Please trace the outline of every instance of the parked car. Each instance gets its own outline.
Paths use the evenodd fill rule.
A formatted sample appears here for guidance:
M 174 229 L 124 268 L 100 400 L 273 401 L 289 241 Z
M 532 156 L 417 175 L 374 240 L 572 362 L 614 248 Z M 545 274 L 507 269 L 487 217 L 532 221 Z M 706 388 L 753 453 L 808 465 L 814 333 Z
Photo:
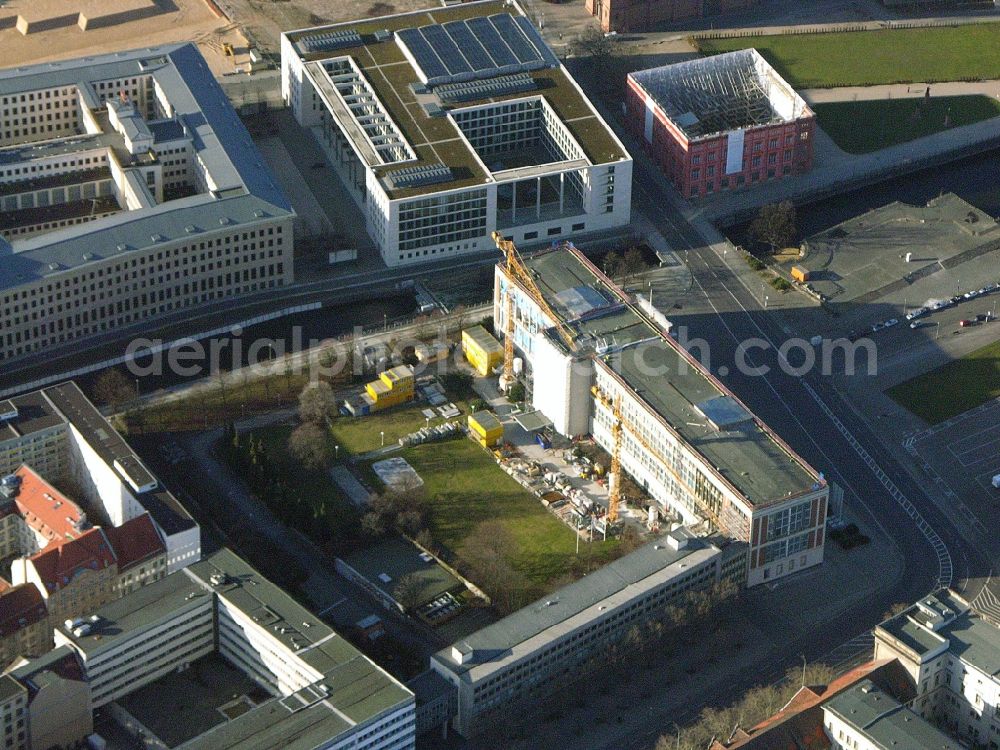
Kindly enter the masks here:
M 898 324 L 899 320 L 895 318 L 891 318 L 884 323 L 884 327 L 887 328 L 892 327 Z
M 962 327 L 968 327 L 973 325 L 973 321 L 968 319 L 963 319 L 959 321 L 959 326 Z

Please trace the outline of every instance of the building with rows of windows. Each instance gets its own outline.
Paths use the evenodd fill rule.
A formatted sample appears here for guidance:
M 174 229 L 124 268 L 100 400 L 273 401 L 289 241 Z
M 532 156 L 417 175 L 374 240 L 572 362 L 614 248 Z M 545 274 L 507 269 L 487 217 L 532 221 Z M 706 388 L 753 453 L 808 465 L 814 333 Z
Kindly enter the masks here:
M 95 611 L 73 628 L 59 627 L 55 632 L 56 646 L 71 649 L 82 663 L 92 709 L 112 710 L 120 726 L 135 727 L 148 746 L 208 750 L 232 748 L 326 750 L 413 750 L 415 738 L 415 705 L 414 694 L 230 550 L 224 548 L 209 557 Z M 188 679 L 200 701 L 214 701 L 195 710 L 178 702 L 152 700 L 173 687 L 180 690 Z M 171 734 L 160 738 L 155 731 L 165 727 Z
M 829 484 L 667 333 L 670 322 L 644 300 L 627 294 L 569 244 L 526 257 L 525 263 L 556 320 L 552 319 L 518 278 L 510 278 L 503 263 L 495 266 L 494 315 L 497 331 L 506 331 L 507 295 L 512 294 L 515 349 L 523 356 L 532 403 L 561 435 L 588 435 L 612 453 L 616 421 L 621 428 L 621 465 L 653 499 L 652 513 L 695 526 L 705 521 L 727 537 L 750 545 L 744 582 L 752 587 L 822 562 Z
M 696 538 L 682 527 L 560 589 L 433 655 L 430 667 L 452 685 L 458 700 L 452 727 L 464 735 L 475 734 L 488 714 L 513 703 L 547 694 L 555 687 L 553 683 L 590 659 L 600 656 L 610 644 L 619 644 L 630 630 L 663 616 L 668 607 L 679 605 L 691 592 L 705 592 L 727 581 L 739 586 L 745 567 L 746 546 Z
M 753 48 L 631 73 L 627 76 L 626 124 L 685 198 L 694 198 L 806 172 L 812 168 L 815 116 L 809 106 Z
M 166 572 L 174 572 L 201 558 L 200 527 L 72 381 L 0 401 L 0 478 L 15 474 L 25 466 L 52 483 L 67 484 L 79 488 L 81 495 L 74 498 L 92 510 L 92 521 L 101 521 L 105 527 L 119 527 L 147 514 L 166 548 Z M 4 554 L 45 552 L 57 531 L 64 541 L 69 534 L 79 538 L 88 521 L 78 508 L 70 513 L 70 504 L 63 504 L 57 512 L 51 508 L 39 510 L 59 517 L 46 524 L 33 519 L 31 529 L 11 520 L 0 523 L 4 541 L 0 549 Z M 140 573 L 108 583 L 122 594 L 146 580 L 151 567 Z M 42 499 L 53 504 L 62 501 L 50 491 L 43 491 Z M 125 555 L 133 562 L 144 556 L 134 550 Z M 44 507 L 40 499 L 32 507 Z M 46 545 L 39 543 L 46 536 Z
M 164 314 L 288 284 L 292 279 L 292 209 L 194 44 L 184 43 L 0 71 L 0 362 L 87 336 L 143 324 Z
M 490 249 L 494 229 L 522 243 L 548 244 L 552 239 L 628 225 L 630 217 L 631 157 L 514 1 L 487 0 L 282 34 L 282 94 L 300 124 L 313 130 L 332 164 L 364 213 L 367 229 L 389 267 Z
M 980 613 L 953 590 L 942 589 L 925 597 L 895 616 L 881 623 L 875 630 L 875 659 L 897 659 L 911 679 L 916 695 L 911 705 L 918 714 L 961 741 L 963 747 L 1000 748 L 1000 627 L 995 608 L 983 607 L 988 615 Z

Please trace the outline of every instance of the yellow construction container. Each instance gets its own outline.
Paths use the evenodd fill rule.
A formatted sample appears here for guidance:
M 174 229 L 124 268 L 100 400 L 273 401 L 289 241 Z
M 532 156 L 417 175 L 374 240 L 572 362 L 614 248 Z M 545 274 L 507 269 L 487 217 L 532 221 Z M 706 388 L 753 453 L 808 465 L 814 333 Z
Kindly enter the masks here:
M 372 402 L 371 407 L 372 411 L 383 409 L 405 403 L 413 399 L 414 395 L 414 374 L 411 366 L 402 365 L 386 371 L 381 374 L 378 380 L 370 382 L 366 385 L 366 391 Z
M 504 353 L 503 347 L 481 324 L 462 331 L 462 350 L 466 358 L 481 376 L 488 376 L 503 359 Z
M 484 447 L 491 448 L 502 441 L 504 433 L 503 425 L 497 417 L 491 412 L 483 410 L 469 415 L 468 420 L 468 426 L 474 438 Z
M 795 265 L 791 267 L 790 274 L 794 280 L 803 283 L 807 282 L 810 277 L 810 272 L 802 266 Z

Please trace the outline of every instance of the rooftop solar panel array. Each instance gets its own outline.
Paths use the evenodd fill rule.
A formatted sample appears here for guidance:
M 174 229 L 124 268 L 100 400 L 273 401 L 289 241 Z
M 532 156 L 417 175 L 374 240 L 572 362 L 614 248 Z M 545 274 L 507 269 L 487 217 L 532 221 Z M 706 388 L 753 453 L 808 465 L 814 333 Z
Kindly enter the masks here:
M 352 46 L 359 46 L 363 40 L 356 30 L 341 30 L 337 31 L 330 31 L 304 37 L 298 42 L 306 53 L 324 51 L 329 51 Z
M 447 182 L 452 179 L 452 170 L 441 162 L 417 166 L 409 167 L 389 172 L 385 177 L 395 189 Z
M 558 60 L 545 43 L 527 18 L 501 13 L 490 16 L 407 29 L 397 32 L 397 41 L 415 62 L 424 82 L 429 86 L 494 77 L 559 65 Z
M 441 85 L 435 89 L 435 93 L 444 101 L 455 103 L 483 99 L 534 90 L 537 88 L 537 82 L 527 73 L 519 73 L 511 75 L 482 80 L 458 82 Z

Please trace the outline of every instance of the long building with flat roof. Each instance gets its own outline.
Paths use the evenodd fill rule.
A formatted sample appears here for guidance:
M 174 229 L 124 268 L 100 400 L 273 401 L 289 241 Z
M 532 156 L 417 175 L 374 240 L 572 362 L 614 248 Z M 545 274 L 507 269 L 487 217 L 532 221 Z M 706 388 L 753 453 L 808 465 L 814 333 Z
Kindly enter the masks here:
M 494 317 L 497 332 L 506 331 L 506 298 L 513 295 L 514 345 L 526 359 L 532 402 L 552 423 L 555 430 L 566 436 L 591 434 L 597 443 L 612 453 L 615 402 L 620 404 L 622 466 L 653 497 L 658 513 L 678 515 L 685 523 L 698 524 L 705 519 L 726 536 L 749 544 L 746 584 L 757 585 L 822 562 L 829 487 L 822 477 L 703 366 L 666 333 L 667 320 L 642 300 L 634 300 L 569 244 L 527 257 L 524 262 L 555 321 L 518 278 L 510 279 L 502 262 L 495 270 Z
M 272 696 L 185 740 L 179 747 L 189 750 L 311 750 L 350 748 L 354 750 L 404 750 L 414 747 L 415 703 L 413 694 L 305 608 L 227 548 L 211 556 L 94 612 L 80 628 L 56 630 L 57 643 L 78 652 L 90 689 L 93 708 L 98 709 L 214 652 L 266 690 Z
M 284 285 L 292 281 L 292 223 L 294 212 L 194 44 L 180 43 L 0 71 L 0 362 L 83 337 L 139 324 L 167 313 Z
M 551 690 L 550 680 L 599 654 L 609 644 L 619 642 L 629 630 L 659 616 L 690 592 L 704 591 L 724 581 L 742 582 L 745 565 L 746 545 L 726 544 L 698 539 L 682 528 L 642 547 L 453 644 L 432 656 L 431 667 L 454 686 L 457 693 L 457 713 L 452 725 L 463 735 L 476 733 L 481 715 L 509 703 Z
M 388 265 L 395 266 L 492 249 L 491 232 L 498 230 L 522 243 L 548 243 L 554 238 L 624 226 L 630 219 L 631 158 L 515 1 L 485 0 L 447 7 L 282 33 L 282 94 L 301 126 L 313 129 L 343 181 L 364 211 L 367 229 Z

